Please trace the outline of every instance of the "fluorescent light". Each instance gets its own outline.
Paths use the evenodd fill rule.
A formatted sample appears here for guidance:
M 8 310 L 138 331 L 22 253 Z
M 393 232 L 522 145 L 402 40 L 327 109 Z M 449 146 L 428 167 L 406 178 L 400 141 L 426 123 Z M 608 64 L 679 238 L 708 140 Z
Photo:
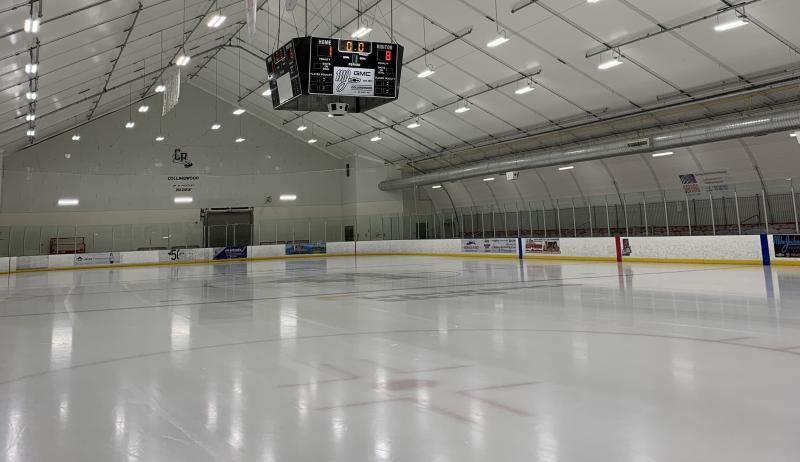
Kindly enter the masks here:
M 520 88 L 515 91 L 515 94 L 520 95 L 525 94 L 534 90 L 535 88 L 530 85 L 526 85 L 525 87 Z
M 624 61 L 620 58 L 619 57 L 615 57 L 608 61 L 604 62 L 599 65 L 598 68 L 600 70 L 605 70 L 610 69 L 619 65 L 623 64 Z
M 32 75 L 37 73 L 38 69 L 38 64 L 34 63 L 29 63 L 25 65 L 25 72 L 28 74 Z
M 299 125 L 296 130 L 300 132 L 307 130 L 308 127 L 304 125 Z
M 218 12 L 211 16 L 207 22 L 207 26 L 211 28 L 217 28 L 221 26 L 225 21 L 227 17 L 223 15 L 219 12 Z
M 33 129 L 28 129 L 26 133 L 27 136 L 31 137 L 35 136 L 35 130 Z
M 34 121 L 35 119 L 35 114 L 31 113 L 26 115 L 26 121 Z
M 800 135 L 800 131 L 792 133 L 788 136 L 792 137 L 796 137 L 795 138 L 799 136 Z
M 722 32 L 726 31 L 747 25 L 750 22 L 745 19 L 739 17 L 739 19 L 732 21 L 724 23 L 719 24 L 714 27 L 714 30 L 718 32 Z
M 178 197 L 174 197 L 174 203 L 179 204 L 185 204 L 192 203 L 193 201 L 193 197 L 189 196 L 176 196 Z
M 263 92 L 261 93 L 263 97 L 264 96 L 271 96 L 272 92 L 272 90 L 268 88 Z
M 40 20 L 37 18 L 29 18 L 24 20 L 24 31 L 28 33 L 38 33 L 40 24 Z
M 189 63 L 190 59 L 191 58 L 187 55 L 182 54 L 178 56 L 175 62 L 176 66 L 185 66 Z
M 309 145 L 310 144 L 313 144 L 317 142 L 319 140 L 312 138 L 307 141 Z
M 375 142 L 382 140 L 382 137 L 380 135 L 376 135 L 370 139 L 370 141 Z
M 487 47 L 492 48 L 499 46 L 509 41 L 509 39 L 505 35 L 501 35 L 486 44 Z
M 495 177 L 486 177 L 488 178 L 484 178 L 483 181 L 486 182 L 495 181 Z
M 412 129 L 417 128 L 421 126 L 421 124 L 415 121 L 407 125 L 407 128 Z
M 294 201 L 297 199 L 297 195 L 293 194 L 282 194 L 279 196 L 279 200 L 282 201 Z
M 37 94 L 36 92 L 32 92 L 30 91 L 25 93 L 27 94 L 25 95 L 27 100 L 36 100 L 38 95 Z
M 162 135 L 160 135 L 155 138 L 156 139 L 154 140 L 159 142 L 164 140 L 166 138 Z
M 79 141 L 81 138 L 79 134 L 75 134 L 72 136 L 72 140 L 75 141 Z
M 241 108 L 237 108 L 231 113 L 234 115 L 240 115 L 246 112 L 245 109 Z
M 670 156 L 674 154 L 674 152 L 664 152 L 660 153 L 656 153 L 652 154 L 652 157 L 661 157 Z
M 69 153 L 65 153 L 64 155 L 66 159 L 70 159 L 71 158 L 71 154 Z
M 75 206 L 79 205 L 79 199 L 75 198 L 60 198 L 56 203 L 60 206 Z
M 245 138 L 241 137 L 239 137 L 235 139 L 236 144 L 237 143 L 241 143 L 245 141 Z
M 599 0 L 587 0 L 587 3 L 595 3 L 599 2 Z
M 141 105 L 138 109 L 138 112 L 142 113 L 146 113 L 149 109 L 149 106 L 145 105 Z
M 461 106 L 454 110 L 455 113 L 459 114 L 464 113 L 470 110 L 470 107 L 466 106 Z
M 129 121 L 125 123 L 125 128 L 134 128 L 135 124 L 135 122 L 131 121 Z
M 441 189 L 442 187 L 442 185 L 434 185 L 430 188 L 435 189 Z
M 154 91 L 157 93 L 161 93 L 165 91 L 166 87 L 164 86 L 166 85 L 160 84 L 156 86 Z
M 332 118 L 335 116 L 332 114 L 328 114 L 327 116 L 328 118 Z
M 426 78 L 434 74 L 436 72 L 435 71 L 429 68 L 426 68 L 426 69 L 419 73 L 417 77 L 420 78 Z
M 372 30 L 371 28 L 364 26 L 362 26 L 352 33 L 351 37 L 354 38 L 360 38 L 370 33 Z
M 574 169 L 574 166 L 566 166 L 564 167 L 559 167 L 558 170 L 561 171 L 570 170 Z
M 212 131 L 213 130 L 219 130 L 221 128 L 221 124 L 217 123 L 215 123 L 210 127 Z

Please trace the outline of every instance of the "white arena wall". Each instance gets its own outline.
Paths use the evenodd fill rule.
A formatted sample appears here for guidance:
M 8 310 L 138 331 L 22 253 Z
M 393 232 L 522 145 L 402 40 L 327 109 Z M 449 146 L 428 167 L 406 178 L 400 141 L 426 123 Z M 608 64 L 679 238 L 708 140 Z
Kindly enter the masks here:
M 622 257 L 623 263 L 646 262 L 650 263 L 729 264 L 762 264 L 761 236 L 697 236 L 693 237 L 643 237 L 629 238 L 632 255 Z M 465 252 L 462 246 L 464 241 L 456 239 L 435 240 L 397 240 L 326 243 L 326 254 L 297 255 L 287 255 L 286 245 L 270 245 L 248 246 L 247 257 L 237 261 L 250 260 L 309 258 L 320 258 L 342 256 L 411 255 L 453 257 L 479 257 L 517 259 L 519 253 L 480 252 Z M 145 266 L 221 262 L 229 262 L 234 260 L 214 260 L 214 249 L 181 250 L 191 255 L 178 261 L 170 261 L 164 251 L 113 252 L 114 262 L 95 265 L 91 263 L 94 258 L 106 258 L 113 253 L 67 255 L 49 255 L 0 258 L 0 273 L 50 270 L 83 269 L 105 267 Z M 559 240 L 561 254 L 524 254 L 526 259 L 592 261 L 617 261 L 615 238 L 566 238 Z M 800 265 L 800 259 L 784 259 L 775 257 L 771 236 L 767 236 L 770 245 L 771 263 L 775 265 Z M 83 259 L 82 263 L 77 263 L 76 257 Z M 522 239 L 523 248 L 526 242 Z

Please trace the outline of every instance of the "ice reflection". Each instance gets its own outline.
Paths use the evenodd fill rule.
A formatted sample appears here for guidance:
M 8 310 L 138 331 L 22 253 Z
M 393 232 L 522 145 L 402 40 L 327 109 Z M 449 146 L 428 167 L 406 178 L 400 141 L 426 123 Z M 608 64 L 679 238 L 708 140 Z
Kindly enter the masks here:
M 5 446 L 6 462 L 17 462 L 20 460 L 19 445 L 24 429 L 22 428 L 21 413 L 16 409 L 11 409 L 8 419 L 8 427 L 6 431 L 7 439 Z
M 191 321 L 185 317 L 181 315 L 173 313 L 171 320 L 171 348 L 173 351 L 178 350 L 185 350 L 190 347 L 191 333 Z
M 56 316 L 53 320 L 51 335 L 51 366 L 56 367 L 68 365 L 71 361 L 73 337 L 73 328 L 71 319 L 63 316 Z
M 576 368 L 585 369 L 588 363 L 588 343 L 585 335 L 573 334 L 571 338 L 572 344 L 572 355 L 574 364 Z
M 297 312 L 296 300 L 292 298 L 285 299 L 282 299 L 280 303 L 280 338 L 293 338 L 297 336 Z
M 59 400 L 59 419 L 62 424 L 68 423 L 69 415 L 69 403 L 68 398 L 66 394 L 61 394 Z
M 672 354 L 671 363 L 672 374 L 675 384 L 686 391 L 693 391 L 695 383 L 695 365 L 691 348 L 686 342 L 676 342 L 672 344 L 671 353 Z

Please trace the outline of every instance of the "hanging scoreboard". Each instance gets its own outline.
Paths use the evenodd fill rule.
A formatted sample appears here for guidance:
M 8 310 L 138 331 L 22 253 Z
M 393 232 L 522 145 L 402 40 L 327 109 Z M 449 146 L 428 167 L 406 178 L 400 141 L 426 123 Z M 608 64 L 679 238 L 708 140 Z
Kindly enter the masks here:
M 347 112 L 364 112 L 398 98 L 403 52 L 403 47 L 397 44 L 332 38 L 302 37 L 290 41 L 266 59 L 266 63 L 274 109 L 301 111 L 328 111 L 330 103 L 343 103 L 348 106 Z

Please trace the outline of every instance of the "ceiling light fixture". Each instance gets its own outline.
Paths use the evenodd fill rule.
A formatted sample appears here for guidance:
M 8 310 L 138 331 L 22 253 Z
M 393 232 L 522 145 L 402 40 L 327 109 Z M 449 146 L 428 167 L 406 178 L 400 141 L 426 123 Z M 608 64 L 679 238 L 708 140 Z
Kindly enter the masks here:
M 178 56 L 175 62 L 176 66 L 186 66 L 189 62 L 191 58 L 187 54 L 186 56 L 185 52 Z
M 505 36 L 505 32 L 504 34 L 494 39 L 486 44 L 487 47 L 492 48 L 502 45 L 509 41 L 510 39 Z
M 307 130 L 308 127 L 304 125 L 300 124 L 302 125 L 298 126 L 296 130 L 300 132 Z
M 722 32 L 738 28 L 749 24 L 749 20 L 745 17 L 739 17 L 738 19 L 731 21 L 723 23 L 718 24 L 713 28 L 717 32 Z
M 436 73 L 435 72 L 435 71 L 429 67 L 424 70 L 417 75 L 418 78 L 426 78 Z
M 24 26 L 23 28 L 26 33 L 31 33 L 35 34 L 39 32 L 40 22 L 39 18 L 27 18 L 24 22 Z
M 164 141 L 165 139 L 166 138 L 162 135 L 156 136 L 155 141 L 161 142 L 159 141 Z
M 160 93 L 164 92 L 166 88 L 165 85 L 161 84 L 160 84 L 155 87 L 155 91 L 156 93 Z
M 488 178 L 484 178 L 483 181 L 486 182 L 495 181 L 495 177 L 486 177 Z
M 227 18 L 220 12 L 222 11 L 218 11 L 211 16 L 207 22 L 207 26 L 210 28 L 218 28 L 224 23 Z
M 272 95 L 272 90 L 268 88 L 263 92 L 261 94 L 266 97 Z
M 175 204 L 185 204 L 192 203 L 193 201 L 193 197 L 189 196 L 178 196 L 173 198 L 175 199 L 173 200 Z
M 373 29 L 366 26 L 362 26 L 352 33 L 351 37 L 354 38 L 361 38 L 365 36 L 371 32 L 372 30 Z
M 148 112 L 149 108 L 150 107 L 146 105 L 142 105 L 138 108 L 138 112 L 143 113 L 144 113 Z
M 558 170 L 561 171 L 571 170 L 574 169 L 574 166 L 566 166 L 564 167 L 559 167 Z
M 442 185 L 434 185 L 430 187 L 433 189 L 441 189 L 442 187 Z
M 135 127 L 135 122 L 131 121 L 127 121 L 129 122 L 126 122 L 125 127 L 126 128 L 130 129 Z
M 38 69 L 38 64 L 34 63 L 29 63 L 25 65 L 25 72 L 30 75 L 33 75 L 37 73 Z
M 239 137 L 235 139 L 236 144 L 237 143 L 241 143 L 245 141 L 246 139 L 243 137 Z
M 371 138 L 370 141 L 375 142 L 382 140 L 382 137 L 378 134 Z
M 79 205 L 79 199 L 75 198 L 60 198 L 62 199 L 58 199 L 57 204 L 60 206 L 75 206 Z
M 27 94 L 25 95 L 27 100 L 36 100 L 38 95 L 37 96 L 37 92 L 31 91 L 25 93 Z
M 246 112 L 245 109 L 241 108 L 236 108 L 232 113 L 233 115 L 237 115 L 237 116 L 242 114 Z
M 412 129 L 414 129 L 419 127 L 422 125 L 419 123 L 419 119 L 417 119 L 417 120 L 407 125 L 407 128 Z
M 82 138 L 81 137 L 78 133 L 72 135 L 72 141 L 78 141 Z
M 516 96 L 517 95 L 521 95 L 534 91 L 535 87 L 533 86 L 531 82 L 530 82 L 523 87 L 519 88 L 515 91 Z
M 35 114 L 31 113 L 30 113 L 26 115 L 26 121 L 34 121 L 35 119 Z
M 661 157 L 670 156 L 674 154 L 674 152 L 664 152 L 660 153 L 656 153 L 652 154 L 652 157 L 657 158 L 657 157 Z
M 599 70 L 607 70 L 615 67 L 624 63 L 624 62 L 620 56 L 613 56 L 611 60 L 601 63 L 598 67 Z
M 34 137 L 35 135 L 35 130 L 33 129 L 28 129 L 26 133 L 27 136 L 30 137 Z
M 314 138 L 312 138 L 307 141 L 309 145 L 310 144 L 313 144 L 317 142 L 318 140 Z
M 215 123 L 210 126 L 211 130 L 219 130 L 221 128 L 221 124 L 217 123 Z
M 297 199 L 297 195 L 295 194 L 282 194 L 279 196 L 279 200 L 282 201 L 294 201 Z
M 463 106 L 460 106 L 454 110 L 455 113 L 460 114 L 467 112 L 471 109 L 469 106 L 468 102 L 465 102 Z

